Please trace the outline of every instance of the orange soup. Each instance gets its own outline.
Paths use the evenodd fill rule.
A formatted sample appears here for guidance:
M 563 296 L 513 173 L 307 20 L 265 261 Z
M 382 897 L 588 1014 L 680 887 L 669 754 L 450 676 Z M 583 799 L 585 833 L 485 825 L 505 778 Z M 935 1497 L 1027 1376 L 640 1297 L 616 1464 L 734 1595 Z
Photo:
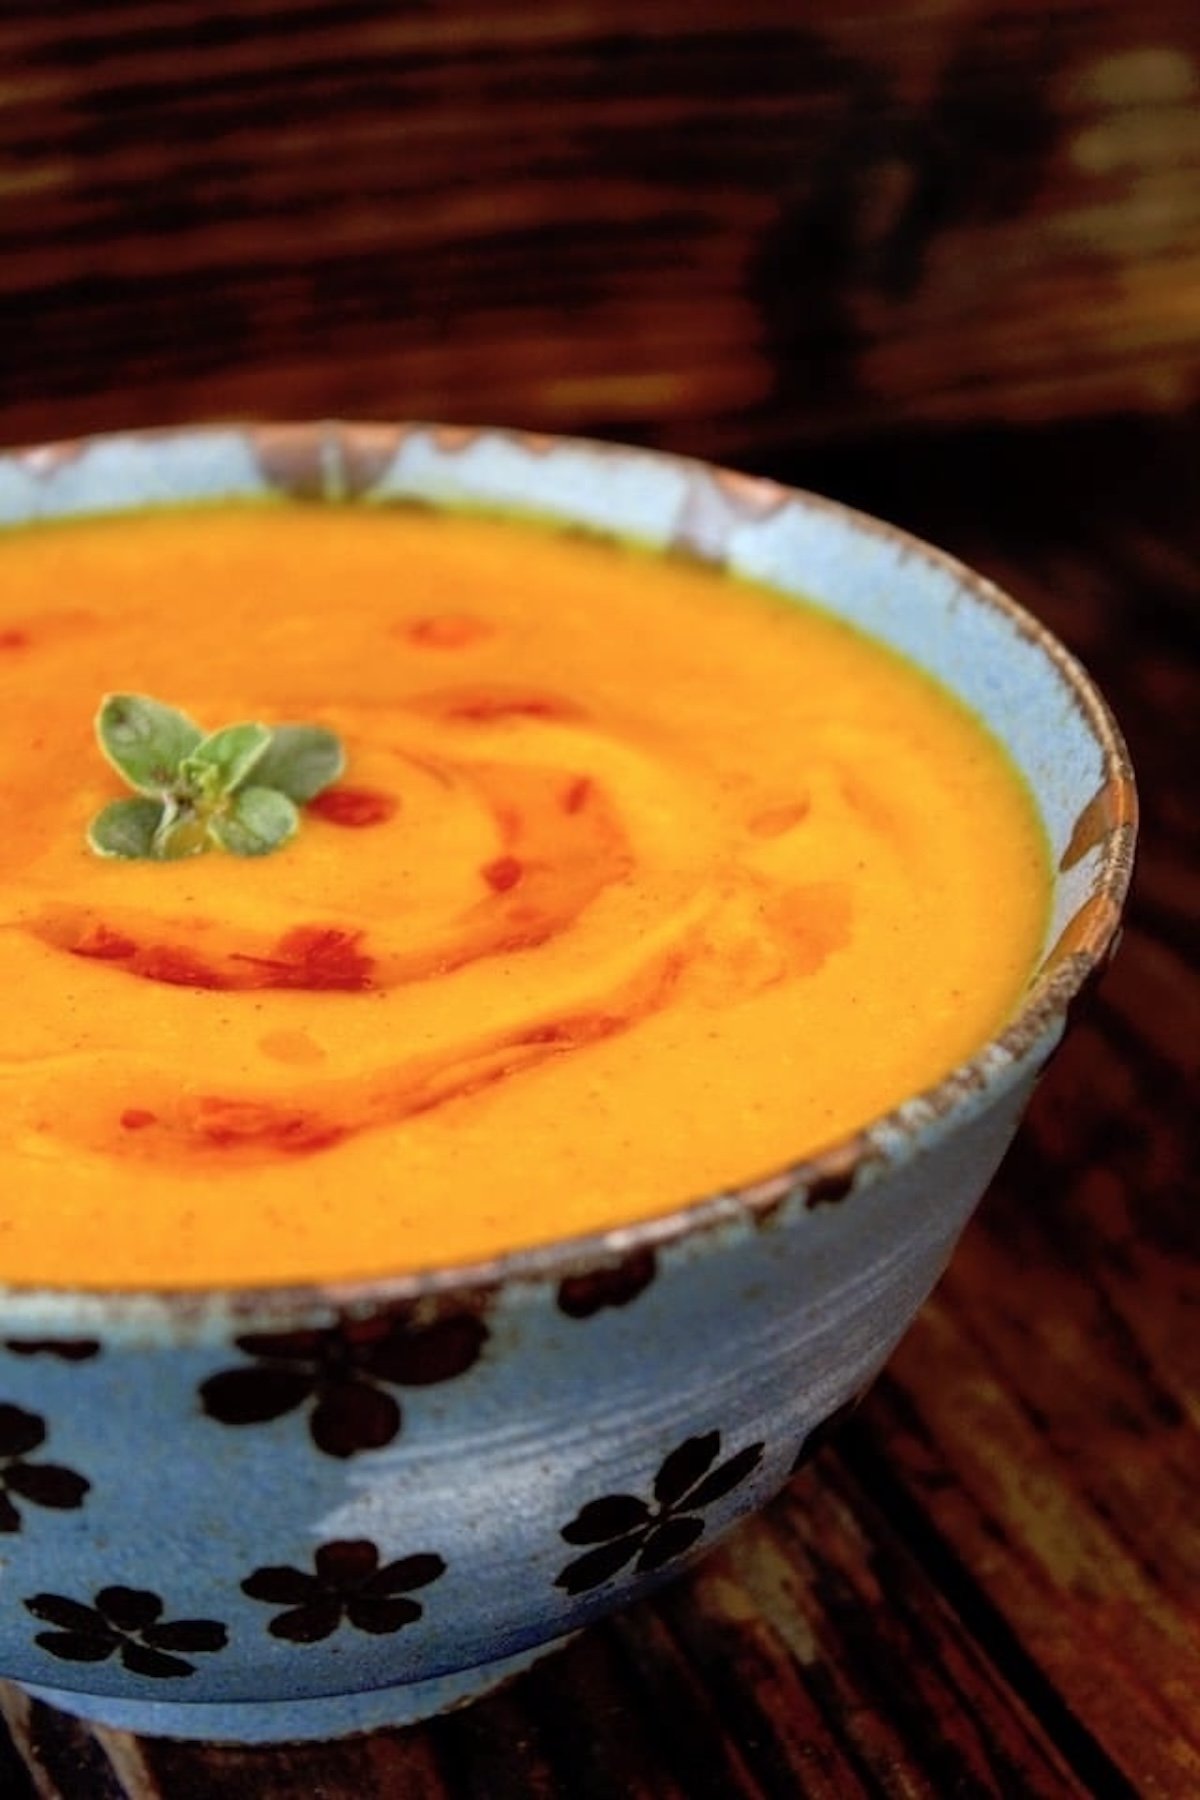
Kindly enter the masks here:
M 999 1027 L 1019 997 L 1039 947 L 1049 894 L 1045 845 L 1033 803 L 997 744 L 951 695 L 834 618 L 681 560 L 509 522 L 398 510 L 262 502 L 23 528 L 0 536 L 0 734 L 6 827 L 0 853 L 1 1280 L 119 1286 L 338 1278 L 455 1262 L 642 1218 L 779 1166 L 839 1138 L 945 1074 Z M 123 791 L 92 733 L 100 696 L 114 690 L 157 696 L 210 729 L 241 720 L 314 722 L 340 735 L 346 772 L 304 810 L 297 837 L 265 857 L 212 852 L 177 861 L 106 860 L 87 846 L 88 820 Z

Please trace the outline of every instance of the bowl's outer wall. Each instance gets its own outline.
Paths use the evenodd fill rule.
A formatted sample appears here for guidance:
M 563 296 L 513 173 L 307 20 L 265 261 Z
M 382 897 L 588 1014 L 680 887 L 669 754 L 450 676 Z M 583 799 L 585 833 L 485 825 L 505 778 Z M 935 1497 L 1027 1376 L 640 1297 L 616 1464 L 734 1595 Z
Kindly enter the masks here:
M 232 1426 L 205 1409 L 203 1384 L 217 1373 L 266 1367 L 246 1347 L 108 1347 L 74 1362 L 46 1353 L 3 1358 L 0 1398 L 46 1421 L 48 1437 L 36 1456 L 81 1474 L 92 1484 L 81 1508 L 59 1513 L 24 1506 L 24 1528 L 7 1543 L 0 1665 L 7 1675 L 127 1697 L 134 1686 L 158 1697 L 161 1683 L 136 1682 L 116 1659 L 85 1667 L 62 1661 L 33 1642 L 40 1627 L 21 1602 L 46 1591 L 88 1603 L 111 1584 L 157 1593 L 166 1620 L 216 1620 L 229 1640 L 219 1654 L 196 1655 L 185 1698 L 206 1701 L 312 1694 L 428 1677 L 502 1656 L 574 1628 L 628 1593 L 633 1568 L 572 1593 L 568 1569 L 589 1547 L 564 1536 L 587 1503 L 626 1494 L 655 1509 L 655 1483 L 670 1453 L 697 1439 L 697 1483 L 734 1461 L 747 1472 L 725 1493 L 674 1508 L 705 1526 L 699 1549 L 783 1484 L 817 1424 L 865 1388 L 930 1290 L 1011 1134 L 1027 1093 L 1022 1081 L 916 1156 L 862 1184 L 847 1203 L 809 1206 L 801 1194 L 756 1220 L 731 1200 L 723 1228 L 661 1247 L 645 1287 L 645 1265 L 632 1257 L 607 1291 L 622 1297 L 589 1310 L 604 1285 L 515 1282 L 478 1295 L 469 1315 L 487 1330 L 477 1361 L 449 1381 L 393 1388 L 401 1423 L 388 1444 L 336 1457 L 316 1446 L 312 1397 L 273 1420 Z M 441 1558 L 445 1572 L 417 1594 L 423 1618 L 393 1634 L 369 1635 L 345 1625 L 324 1641 L 297 1646 L 266 1629 L 285 1608 L 248 1597 L 240 1584 L 267 1566 L 313 1573 L 317 1548 L 349 1540 L 376 1545 L 380 1565 L 417 1554 Z M 631 1554 L 650 1540 L 636 1522 L 625 1530 Z M 621 1537 L 618 1518 L 600 1538 Z
M 114 1697 L 208 1701 L 315 1695 L 417 1680 L 495 1659 L 566 1632 L 684 1564 L 782 1484 L 817 1426 L 867 1384 L 928 1294 L 1013 1133 L 1038 1071 L 1060 1036 L 1079 968 L 1100 958 L 1072 921 L 1119 907 L 1132 830 L 1131 788 L 1101 721 L 1068 690 L 1062 654 L 950 561 L 839 508 L 758 482 L 640 451 L 431 427 L 317 427 L 188 430 L 54 446 L 0 460 L 0 521 L 271 491 L 505 507 L 688 549 L 840 610 L 940 674 L 989 720 L 1032 780 L 1062 872 L 1048 941 L 1069 949 L 1042 982 L 1049 997 L 957 1077 L 832 1154 L 653 1224 L 466 1272 L 296 1293 L 116 1296 L 9 1292 L 0 1303 L 0 1480 L 17 1520 L 5 1541 L 0 1673 Z M 1100 829 L 1081 840 L 1078 823 L 1111 788 Z M 154 1647 L 185 1665 L 170 1675 L 142 1653 Z M 156 1596 L 133 1604 L 112 1589 Z

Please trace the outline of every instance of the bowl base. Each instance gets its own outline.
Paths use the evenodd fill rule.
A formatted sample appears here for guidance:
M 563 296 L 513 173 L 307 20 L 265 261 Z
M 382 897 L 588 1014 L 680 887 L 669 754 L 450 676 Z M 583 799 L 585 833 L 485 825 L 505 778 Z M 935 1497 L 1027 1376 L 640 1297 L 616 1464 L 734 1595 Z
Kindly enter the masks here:
M 247 1745 L 321 1741 L 388 1728 L 402 1728 L 470 1704 L 566 1645 L 567 1637 L 468 1670 L 413 1683 L 349 1694 L 267 1701 L 202 1703 L 125 1700 L 21 1683 L 22 1691 L 30 1698 L 90 1723 L 140 1736 Z

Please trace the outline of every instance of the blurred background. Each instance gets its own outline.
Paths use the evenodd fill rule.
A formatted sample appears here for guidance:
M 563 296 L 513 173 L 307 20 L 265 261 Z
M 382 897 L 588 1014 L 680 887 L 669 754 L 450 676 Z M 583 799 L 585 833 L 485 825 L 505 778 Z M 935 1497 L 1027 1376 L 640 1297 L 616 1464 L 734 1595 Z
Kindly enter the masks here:
M 0 429 L 9 441 L 55 432 L 216 416 L 397 415 L 590 431 L 745 460 L 817 440 L 992 422 L 1029 424 L 1121 414 L 1182 416 L 1200 400 L 1200 8 L 1184 0 L 844 0 L 835 7 L 774 0 L 292 0 L 7 0 L 0 16 Z
M 0 444 L 187 420 L 332 415 L 500 423 L 637 440 L 791 478 L 905 523 L 988 571 L 1040 614 L 1093 669 L 1129 736 L 1145 809 L 1141 863 L 1121 956 L 1036 1099 L 1027 1129 L 924 1316 L 843 1437 L 715 1570 L 573 1652 L 551 1673 L 408 1744 L 408 1789 L 329 1763 L 320 1793 L 795 1796 L 832 1769 L 827 1793 L 1193 1795 L 1200 1791 L 1199 1335 L 1195 1321 L 1200 865 L 1195 773 L 1200 761 L 1200 4 L 1184 0 L 414 0 L 7 0 L 0 10 Z M 134 1752 L 59 1737 L 6 1702 L 43 1796 L 317 1793 L 312 1775 L 175 1760 L 160 1789 L 112 1774 Z M 785 1575 L 747 1589 L 738 1573 L 783 1541 Z M 875 1582 L 912 1600 L 901 1619 L 879 1606 Z M 895 1669 L 926 1685 L 918 1702 L 898 1687 Z M 1020 1748 L 1037 1728 L 1047 1762 Z

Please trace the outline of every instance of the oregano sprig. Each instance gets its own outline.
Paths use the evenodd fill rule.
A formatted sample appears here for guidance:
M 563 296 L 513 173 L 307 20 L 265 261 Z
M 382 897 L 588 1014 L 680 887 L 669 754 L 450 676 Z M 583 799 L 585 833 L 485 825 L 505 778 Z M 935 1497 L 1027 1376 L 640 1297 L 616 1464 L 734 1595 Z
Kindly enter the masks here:
M 112 858 L 174 860 L 199 854 L 216 847 L 243 857 L 267 854 L 291 840 L 299 826 L 299 808 L 340 776 L 346 759 L 337 736 L 325 728 L 295 723 L 271 727 L 255 722 L 238 723 L 206 735 L 186 714 L 143 695 L 111 694 L 104 697 L 96 718 L 96 736 L 105 758 L 136 792 L 105 807 L 88 825 L 88 844 L 99 855 Z

